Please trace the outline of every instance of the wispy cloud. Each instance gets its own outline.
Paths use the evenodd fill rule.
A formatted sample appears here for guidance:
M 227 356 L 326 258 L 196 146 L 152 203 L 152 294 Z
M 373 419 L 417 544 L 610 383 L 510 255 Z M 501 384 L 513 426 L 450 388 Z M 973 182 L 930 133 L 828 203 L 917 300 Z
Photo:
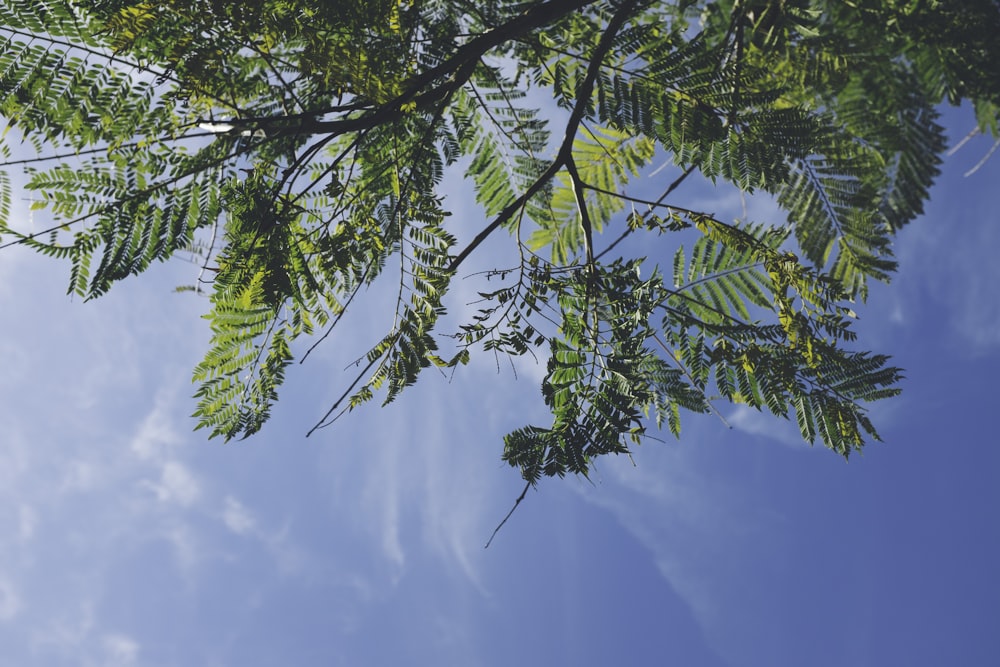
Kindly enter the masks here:
M 141 644 L 134 636 L 118 631 L 104 631 L 100 629 L 94 601 L 90 600 L 77 600 L 33 629 L 29 634 L 33 657 L 47 664 L 54 659 L 60 664 L 74 664 L 83 667 L 129 667 L 140 663 Z
M 246 507 L 236 499 L 231 496 L 227 496 L 222 514 L 223 521 L 227 528 L 238 535 L 247 535 L 253 533 L 256 527 L 256 522 L 254 518 Z
M 187 362 L 183 360 L 205 334 L 197 319 L 181 317 L 205 305 L 169 296 L 169 286 L 154 278 L 124 285 L 103 299 L 84 305 L 65 296 L 65 267 L 34 256 L 18 265 L 17 281 L 9 276 L 11 253 L 4 253 L 0 267 L 8 282 L 32 289 L 0 289 L 0 305 L 7 316 L 0 348 L 0 423 L 5 424 L 0 446 L 0 616 L 6 637 L 23 638 L 4 645 L 4 664 L 74 664 L 94 667 L 175 664 L 164 660 L 163 645 L 148 641 L 149 636 L 163 636 L 163 628 L 151 627 L 148 618 L 200 600 L 205 591 L 231 585 L 240 592 L 222 603 L 241 614 L 247 607 L 243 576 L 261 589 L 256 594 L 267 605 L 278 581 L 315 576 L 328 564 L 312 554 L 294 530 L 295 506 L 268 512 L 274 498 L 249 496 L 233 469 L 249 470 L 250 451 L 228 459 L 229 452 L 191 433 Z
M 423 475 L 422 502 L 425 540 L 438 555 L 458 565 L 460 571 L 482 594 L 486 592 L 475 555 L 483 553 L 481 546 L 485 539 L 490 499 L 499 500 L 498 489 L 490 482 L 495 476 L 499 447 L 484 447 L 477 436 L 481 432 L 478 423 L 486 415 L 470 410 L 475 402 L 455 400 L 452 404 L 454 417 L 449 419 L 446 411 L 436 407 L 425 413 Z M 456 418 L 464 412 L 466 418 Z
M 969 177 L 962 177 L 964 167 L 959 160 L 950 159 L 945 162 L 942 175 L 932 193 L 926 214 L 901 233 L 898 243 L 901 273 L 886 297 L 893 305 L 893 318 L 904 325 L 914 312 L 932 309 L 937 320 L 946 323 L 954 339 L 962 344 L 968 353 L 976 355 L 994 351 L 1000 344 L 1000 300 L 996 296 L 1000 290 L 1000 264 L 995 259 L 1000 243 L 1000 228 L 995 223 L 995 206 L 980 191 L 996 181 L 1000 173 L 1000 160 L 990 160 L 982 170 Z
M 796 449 L 806 449 L 807 445 L 793 422 L 789 420 L 776 417 L 769 412 L 762 412 L 745 405 L 737 405 L 726 417 L 729 424 L 737 430 Z
M 17 539 L 19 543 L 24 544 L 28 542 L 34 537 L 38 521 L 36 511 L 30 506 L 26 504 L 21 504 L 18 509 Z
M 738 554 L 752 551 L 757 540 L 772 531 L 774 518 L 760 515 L 721 479 L 710 473 L 712 458 L 722 455 L 719 450 L 734 441 L 734 433 L 718 425 L 699 422 L 690 418 L 682 442 L 644 445 L 634 453 L 636 465 L 621 457 L 601 462 L 599 486 L 577 485 L 581 499 L 610 511 L 624 529 L 649 551 L 651 560 L 664 579 L 685 603 L 705 636 L 723 658 L 733 659 L 732 647 L 726 638 L 734 619 L 726 607 L 727 589 L 735 577 L 744 576 Z
M 405 392 L 396 402 L 384 408 L 368 407 L 327 432 L 336 438 L 324 453 L 324 476 L 332 490 L 331 512 L 370 542 L 362 547 L 376 556 L 366 574 L 395 586 L 406 575 L 411 563 L 436 562 L 448 579 L 462 586 L 472 583 L 482 592 L 486 588 L 479 570 L 482 548 L 493 526 L 512 500 L 501 493 L 497 474 L 502 443 L 496 433 L 498 415 L 494 413 L 492 391 L 499 391 L 492 369 L 461 368 L 452 384 L 429 370 L 420 387 Z M 488 374 L 490 380 L 483 385 L 481 374 Z M 364 441 L 364 446 L 353 445 L 354 440 Z M 500 382 L 514 379 L 507 373 Z M 522 380 L 518 386 L 531 386 Z
M 130 449 L 136 457 L 142 460 L 159 460 L 168 455 L 169 448 L 180 443 L 181 439 L 169 417 L 169 408 L 172 403 L 172 396 L 165 392 L 160 392 L 153 408 L 142 421 L 137 431 L 130 441 Z
M 201 486 L 193 474 L 180 462 L 171 460 L 163 463 L 161 468 L 159 481 L 153 482 L 146 480 L 143 485 L 150 489 L 161 503 L 174 503 L 182 507 L 190 507 L 201 497 Z
M 233 496 L 225 496 L 220 516 L 223 523 L 227 529 L 237 536 L 255 541 L 267 551 L 275 564 L 278 572 L 282 576 L 289 576 L 305 574 L 314 568 L 313 558 L 293 541 L 291 534 L 291 522 L 287 521 L 277 529 L 267 527 L 250 508 Z
M 95 623 L 94 601 L 90 599 L 76 599 L 50 614 L 42 624 L 31 629 L 28 637 L 33 655 L 48 656 L 53 654 L 68 661 L 76 658 L 77 662 L 83 662 L 82 657 L 88 653 L 87 644 L 92 640 Z
M 201 567 L 206 566 L 207 556 L 206 551 L 196 530 L 191 524 L 180 517 L 172 516 L 158 525 L 153 536 L 157 539 L 166 541 L 170 545 L 175 564 L 178 568 L 182 576 L 182 582 L 189 591 L 196 585 L 196 579 Z
M 363 504 L 374 509 L 377 515 L 376 524 L 383 552 L 388 560 L 399 572 L 402 568 L 406 559 L 400 539 L 401 487 L 406 482 L 400 478 L 401 449 L 409 445 L 402 437 L 402 429 L 394 429 L 397 433 L 392 440 L 383 442 L 379 458 L 381 462 L 378 466 L 379 475 L 369 479 L 362 493 Z
M 18 613 L 21 608 L 21 602 L 20 597 L 10 581 L 0 573 L 0 622 L 9 621 Z
M 105 667 L 127 667 L 135 664 L 140 652 L 140 646 L 138 642 L 132 638 L 121 634 L 107 634 L 102 639 L 102 643 L 106 659 L 104 663 Z

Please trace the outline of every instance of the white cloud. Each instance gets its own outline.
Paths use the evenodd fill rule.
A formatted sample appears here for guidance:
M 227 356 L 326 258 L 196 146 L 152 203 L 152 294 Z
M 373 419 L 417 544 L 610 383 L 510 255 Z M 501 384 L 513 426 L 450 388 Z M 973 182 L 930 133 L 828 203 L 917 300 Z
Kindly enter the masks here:
M 996 296 L 1000 289 L 1000 264 L 995 259 L 1000 243 L 1000 228 L 995 223 L 995 207 L 984 192 L 1000 173 L 1000 160 L 994 159 L 981 171 L 967 178 L 962 176 L 963 166 L 951 160 L 945 163 L 938 185 L 932 191 L 926 214 L 900 234 L 897 251 L 902 271 L 890 290 L 905 300 L 897 309 L 902 316 L 908 317 L 914 312 L 933 312 L 935 318 L 950 325 L 952 334 L 972 354 L 988 353 L 1000 346 L 1000 301 Z M 905 326 L 905 318 L 889 316 Z
M 154 408 L 143 421 L 130 444 L 130 448 L 137 457 L 143 460 L 157 459 L 163 457 L 167 448 L 180 442 L 181 440 L 170 418 L 168 409 L 171 402 L 166 394 L 162 393 L 157 398 Z
M 194 583 L 192 578 L 198 565 L 204 561 L 198 538 L 193 529 L 188 524 L 176 520 L 168 522 L 165 528 L 161 529 L 160 535 L 171 545 L 175 561 L 184 578 L 185 585 L 190 586 Z
M 622 456 L 600 462 L 601 477 L 596 487 L 581 482 L 574 486 L 584 500 L 608 510 L 625 530 L 649 551 L 651 559 L 664 579 L 685 603 L 710 644 L 723 656 L 736 660 L 729 654 L 733 645 L 727 636 L 733 625 L 732 614 L 719 603 L 728 598 L 728 588 L 745 575 L 735 554 L 753 555 L 756 544 L 777 542 L 772 534 L 776 517 L 761 513 L 734 490 L 728 480 L 714 474 L 712 460 L 723 454 L 727 446 L 746 445 L 730 431 L 689 418 L 683 442 L 645 446 L 634 451 L 635 465 Z
M 383 555 L 395 569 L 397 578 L 406 561 L 400 537 L 400 503 L 401 485 L 405 483 L 399 471 L 400 458 L 403 454 L 400 449 L 411 446 L 401 438 L 402 432 L 395 429 L 397 437 L 382 440 L 378 445 L 379 451 L 375 458 L 376 463 L 374 473 L 369 475 L 362 491 L 362 504 L 372 516 L 372 527 L 377 533 Z
M 468 437 L 481 429 L 473 412 L 467 420 L 447 419 L 439 407 L 424 413 L 426 421 L 422 426 L 422 432 L 427 434 L 422 443 L 426 449 L 421 477 L 423 484 L 421 501 L 425 540 L 433 550 L 458 566 L 460 573 L 482 593 L 487 593 L 474 554 L 482 554 L 482 546 L 487 536 L 484 529 L 488 524 L 486 508 L 491 506 L 490 498 L 497 499 L 496 488 L 488 482 L 494 477 L 499 449 L 493 448 L 455 446 L 456 442 L 473 444 L 476 438 Z
M 60 491 L 64 493 L 87 492 L 102 487 L 108 476 L 106 468 L 101 468 L 93 462 L 88 460 L 79 459 L 67 462 L 63 475 Z
M 102 642 L 106 659 L 105 663 L 106 667 L 126 667 L 135 664 L 140 650 L 140 645 L 133 639 L 127 636 L 119 634 L 110 634 L 104 636 Z
M 21 600 L 14 587 L 6 578 L 0 577 L 0 622 L 10 621 L 18 614 L 21 608 Z
M 94 601 L 87 599 L 76 599 L 52 615 L 42 627 L 33 629 L 30 635 L 30 641 L 33 649 L 44 653 L 51 652 L 70 658 L 76 657 L 78 662 L 83 646 L 93 630 L 95 624 Z
M 0 368 L 5 369 L 0 376 L 0 387 L 16 390 L 27 379 L 30 367 L 30 363 L 22 349 L 7 340 L 0 340 Z M 4 280 L 2 274 L 0 274 L 0 280 Z
M 290 526 L 286 524 L 278 532 L 269 534 L 260 534 L 259 537 L 266 546 L 275 562 L 279 573 L 284 576 L 303 574 L 309 568 L 314 569 L 314 558 L 291 540 L 290 535 Z
M 669 456 L 670 465 L 662 466 L 646 460 L 629 473 L 615 461 L 609 466 L 606 461 L 602 468 L 611 470 L 613 479 L 599 490 L 581 486 L 581 496 L 587 501 L 609 510 L 626 531 L 650 551 L 653 560 L 662 576 L 687 604 L 704 631 L 713 623 L 715 608 L 712 593 L 699 573 L 705 570 L 705 562 L 712 554 L 712 531 L 725 531 L 726 520 L 717 509 L 711 507 L 712 499 L 697 489 L 697 483 L 686 484 L 683 479 L 687 472 L 681 456 Z M 722 523 L 710 529 L 712 515 L 722 519 Z
M 513 376 L 508 372 L 497 378 L 489 368 L 460 368 L 453 383 L 431 371 L 421 378 L 421 386 L 404 392 L 397 401 L 381 409 L 377 405 L 352 414 L 336 426 L 338 432 L 328 431 L 332 447 L 323 449 L 323 475 L 332 497 L 332 512 L 369 541 L 360 547 L 376 555 L 370 566 L 379 580 L 394 586 L 406 574 L 411 562 L 437 562 L 458 587 L 473 584 L 483 593 L 483 577 L 480 572 L 484 542 L 512 499 L 499 485 L 497 471 L 502 469 L 497 431 L 513 419 L 527 418 L 523 410 L 518 416 L 501 410 L 495 396 L 507 391 L 535 390 L 533 384 L 522 380 L 512 388 Z M 347 444 L 357 437 L 352 429 L 361 421 L 358 433 L 363 435 L 364 447 Z M 486 385 L 479 379 L 488 375 Z
M 655 564 L 661 575 L 690 607 L 695 617 L 703 629 L 714 623 L 719 612 L 708 577 L 697 559 L 673 556 L 665 552 L 661 545 L 654 557 Z M 649 536 L 654 542 L 658 540 Z
M 146 480 L 145 485 L 152 490 L 160 502 L 170 504 L 176 504 L 182 507 L 188 507 L 194 504 L 199 498 L 201 494 L 200 484 L 194 476 L 184 465 L 177 461 L 168 461 L 162 465 L 160 481 L 156 483 Z
M 907 321 L 907 315 L 902 300 L 897 296 L 894 298 L 890 299 L 888 312 L 889 314 L 888 318 L 891 323 L 897 325 L 905 325 Z
M 124 601 L 131 605 L 138 593 L 133 586 L 135 573 L 153 561 L 160 572 L 141 583 L 153 596 L 180 583 L 193 596 L 202 574 L 222 550 L 223 524 L 203 521 L 223 503 L 203 450 L 186 447 L 190 405 L 177 400 L 190 369 L 177 350 L 200 335 L 172 309 L 167 286 L 128 290 L 87 305 L 65 298 L 65 267 L 32 255 L 16 282 L 25 289 L 0 290 L 0 298 L 10 324 L 0 344 L 0 365 L 6 360 L 19 377 L 6 374 L 0 380 L 0 421 L 5 425 L 0 447 L 0 621 L 13 643 L 2 652 L 18 664 L 68 664 L 106 667 L 148 664 L 144 627 L 135 635 L 111 622 Z M 159 290 L 158 299 L 136 299 Z M 6 251 L 0 267 L 9 268 Z M 267 546 L 242 545 L 260 551 Z
M 941 317 L 946 318 L 958 338 L 971 345 L 973 352 L 987 352 L 1000 345 L 1000 301 L 996 296 L 1000 290 L 1000 265 L 995 260 L 996 249 L 1000 246 L 1000 231 L 995 224 L 962 225 L 947 232 L 937 229 L 920 236 L 914 250 L 906 259 L 911 279 L 920 284 L 922 289 L 910 293 L 909 308 L 927 308 L 926 294 L 930 293 L 938 303 L 931 306 L 943 311 Z M 983 212 L 979 219 L 987 220 L 993 217 Z M 965 212 L 976 219 L 975 210 Z
M 745 405 L 737 405 L 731 414 L 725 417 L 732 427 L 743 432 L 768 439 L 796 449 L 807 449 L 807 444 L 792 421 L 776 417 L 770 413 L 761 412 Z
M 18 521 L 17 538 L 20 543 L 25 543 L 31 540 L 35 533 L 37 522 L 37 514 L 33 508 L 25 504 L 21 504 L 18 510 Z
M 277 530 L 270 529 L 262 523 L 251 509 L 231 495 L 227 495 L 224 500 L 220 518 L 228 530 L 237 535 L 252 540 L 266 551 L 276 565 L 277 571 L 281 576 L 301 575 L 314 566 L 314 559 L 291 539 L 291 522 L 287 521 Z
M 121 632 L 101 631 L 95 611 L 95 603 L 91 600 L 77 600 L 75 605 L 66 605 L 71 609 L 64 609 L 54 618 L 49 618 L 43 626 L 32 631 L 30 637 L 32 653 L 37 656 L 49 656 L 44 663 L 49 665 L 48 658 L 55 657 L 58 664 L 74 664 L 83 667 L 129 667 L 139 664 L 141 646 L 138 640 Z
M 31 467 L 34 451 L 28 444 L 28 439 L 23 436 L 20 429 L 16 428 L 13 415 L 1 414 L 0 418 L 11 428 L 5 428 L 3 436 L 0 441 L 0 491 L 11 494 L 12 498 L 18 497 L 15 490 Z
M 13 245 L 0 250 L 3 259 L 0 263 L 0 299 L 5 299 L 18 293 L 24 284 L 19 278 L 23 277 L 23 268 L 37 258 L 37 254 L 22 245 Z M 11 229 L 29 233 L 43 228 L 33 222 L 35 214 L 30 208 L 30 202 L 19 196 L 9 201 L 9 215 L 4 221 Z M 26 178 L 18 173 L 7 173 L 11 178 L 11 186 L 14 191 L 22 190 Z M 13 237 L 5 236 L 0 241 L 4 243 L 10 242 Z
M 228 495 L 225 500 L 225 506 L 223 512 L 223 521 L 229 530 L 239 535 L 247 535 L 254 531 L 256 524 L 255 519 L 246 507 L 236 499 Z

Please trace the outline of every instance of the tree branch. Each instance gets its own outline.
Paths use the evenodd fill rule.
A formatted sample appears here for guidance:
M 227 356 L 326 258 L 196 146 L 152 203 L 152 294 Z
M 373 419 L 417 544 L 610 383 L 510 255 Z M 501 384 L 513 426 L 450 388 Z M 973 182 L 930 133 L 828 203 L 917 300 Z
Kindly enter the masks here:
M 508 205 L 449 264 L 448 271 L 454 272 L 470 253 L 543 188 L 559 170 L 567 165 L 572 158 L 572 145 L 586 112 L 602 62 L 612 48 L 615 35 L 624 25 L 638 0 L 632 0 L 625 3 L 618 9 L 609 22 L 591 58 L 586 75 L 579 89 L 577 100 L 566 126 L 562 143 L 555 159 L 550 165 L 523 194 Z
M 527 482 L 521 493 L 516 500 L 512 508 L 504 518 L 497 526 L 491 535 L 484 547 L 484 549 L 489 548 L 489 547 L 499 531 L 505 524 L 512 515 L 519 505 L 525 498 L 528 491 L 531 487 L 531 483 Z
M 498 46 L 517 39 L 528 32 L 552 22 L 586 6 L 594 4 L 599 0 L 552 0 L 532 7 L 516 18 L 471 40 L 457 49 L 453 55 L 440 64 L 416 76 L 400 95 L 359 117 L 325 121 L 317 120 L 315 116 L 324 112 L 303 116 L 300 124 L 283 130 L 284 134 L 342 134 L 371 128 L 398 120 L 409 110 L 422 110 L 447 96 L 456 88 L 464 84 L 471 75 L 475 64 L 488 52 Z M 432 82 L 449 76 L 449 81 L 429 90 L 425 90 Z M 276 117 L 274 121 L 284 120 Z

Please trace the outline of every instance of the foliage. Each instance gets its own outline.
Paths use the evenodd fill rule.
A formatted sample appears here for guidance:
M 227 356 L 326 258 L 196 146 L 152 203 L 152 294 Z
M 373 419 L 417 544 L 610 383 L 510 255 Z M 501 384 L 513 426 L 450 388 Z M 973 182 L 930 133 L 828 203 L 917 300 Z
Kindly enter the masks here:
M 889 280 L 894 270 L 892 237 L 922 212 L 945 142 L 934 111 L 941 102 L 972 102 L 983 130 L 997 133 L 1000 11 L 993 0 L 553 0 L 460 2 L 439 0 L 56 1 L 0 1 L 0 113 L 7 121 L 3 158 L 59 225 L 38 235 L 16 230 L 10 219 L 10 178 L 0 173 L 0 230 L 8 244 L 21 243 L 70 263 L 70 292 L 88 299 L 180 252 L 195 252 L 203 265 L 194 292 L 210 291 L 211 347 L 195 371 L 198 425 L 226 439 L 249 436 L 263 427 L 301 335 L 326 337 L 364 289 L 380 280 L 398 283 L 394 324 L 363 356 L 360 371 L 318 425 L 379 396 L 390 402 L 426 368 L 462 366 L 476 350 L 547 358 L 541 390 L 553 422 L 519 428 L 505 437 L 503 457 L 534 485 L 543 475 L 588 474 L 599 455 L 627 453 L 655 425 L 680 435 L 682 410 L 704 413 L 726 400 L 795 419 L 805 441 L 822 443 L 846 457 L 877 434 L 863 404 L 896 394 L 900 374 L 886 356 L 855 350 L 852 303 L 866 298 L 869 280 Z M 501 285 L 485 293 L 479 312 L 455 332 L 439 331 L 450 285 L 472 253 L 500 229 L 508 232 L 520 263 L 490 273 Z M 677 201 L 676 188 L 695 172 L 723 185 L 772 196 L 785 215 L 762 223 L 728 222 Z M 462 168 L 486 219 L 470 235 L 467 220 L 451 222 L 441 182 Z M 672 267 L 614 251 L 633 236 L 649 248 L 673 247 Z M 666 158 L 676 166 L 670 179 L 650 167 Z

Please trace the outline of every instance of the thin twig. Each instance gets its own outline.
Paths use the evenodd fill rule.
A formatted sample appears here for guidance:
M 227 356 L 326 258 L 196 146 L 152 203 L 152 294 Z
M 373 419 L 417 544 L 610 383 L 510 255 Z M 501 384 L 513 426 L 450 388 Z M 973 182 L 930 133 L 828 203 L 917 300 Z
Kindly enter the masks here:
M 512 515 L 519 505 L 524 499 L 531 486 L 531 482 L 528 482 L 516 500 L 513 506 L 501 522 L 497 526 L 491 535 L 491 536 L 483 548 L 486 549 L 490 546 L 494 538 Z
M 982 159 L 971 169 L 964 174 L 965 178 L 972 175 L 985 165 L 990 158 L 1000 147 L 1000 139 L 998 139 Z
M 979 134 L 980 131 L 978 127 L 976 127 L 971 131 L 953 147 L 946 154 L 949 158 L 953 155 L 965 145 L 969 141 L 974 137 Z
M 656 207 L 665 206 L 663 202 L 673 191 L 683 183 L 686 179 L 697 167 L 697 162 L 687 167 L 683 173 L 671 183 L 667 187 L 657 200 L 651 201 L 637 198 L 618 193 L 614 193 L 591 185 L 586 186 L 590 189 L 600 192 L 617 196 L 623 200 L 647 205 L 650 211 L 654 210 Z M 628 228 L 606 248 L 595 256 L 595 259 L 599 259 L 609 252 L 632 233 L 633 228 Z M 677 207 L 671 206 L 667 206 L 668 209 Z

